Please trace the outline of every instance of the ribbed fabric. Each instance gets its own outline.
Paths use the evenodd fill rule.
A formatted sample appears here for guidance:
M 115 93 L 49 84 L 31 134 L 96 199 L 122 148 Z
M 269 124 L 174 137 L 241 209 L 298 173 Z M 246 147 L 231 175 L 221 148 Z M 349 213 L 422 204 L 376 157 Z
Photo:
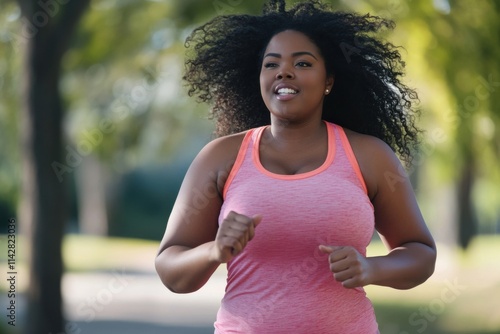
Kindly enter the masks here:
M 310 172 L 293 175 L 282 175 L 269 172 L 261 165 L 259 157 L 259 142 L 265 127 L 254 129 L 247 132 L 224 190 L 224 200 L 219 219 L 219 224 L 231 210 L 249 216 L 260 214 L 264 217 L 256 230 L 254 239 L 249 242 L 243 252 L 227 264 L 228 272 L 226 291 L 215 324 L 215 333 L 296 334 L 305 333 L 373 334 L 379 332 L 372 305 L 362 288 L 348 289 L 335 281 L 329 267 L 327 256 L 318 250 L 319 244 L 346 246 L 353 246 L 364 256 L 374 230 L 374 214 L 360 170 L 343 129 L 336 125 L 326 122 L 328 131 L 328 154 L 322 166 Z

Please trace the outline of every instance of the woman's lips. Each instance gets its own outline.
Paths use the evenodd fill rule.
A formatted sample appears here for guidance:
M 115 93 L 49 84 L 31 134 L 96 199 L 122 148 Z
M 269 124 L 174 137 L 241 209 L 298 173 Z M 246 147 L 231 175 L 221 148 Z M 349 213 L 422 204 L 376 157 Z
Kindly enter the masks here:
M 276 86 L 274 91 L 276 95 L 276 98 L 281 101 L 286 101 L 292 99 L 299 93 L 298 89 L 292 86 L 287 84 L 282 83 Z

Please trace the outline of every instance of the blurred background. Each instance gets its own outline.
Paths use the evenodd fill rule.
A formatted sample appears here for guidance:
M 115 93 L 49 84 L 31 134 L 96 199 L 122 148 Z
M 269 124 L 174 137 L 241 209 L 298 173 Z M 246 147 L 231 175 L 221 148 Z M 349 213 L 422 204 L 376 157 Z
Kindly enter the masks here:
M 13 288 L 5 278 L 0 281 L 2 318 L 0 333 L 210 333 L 224 289 L 225 269 L 221 268 L 204 288 L 190 295 L 174 295 L 164 288 L 154 272 L 154 258 L 182 178 L 194 156 L 212 137 L 213 123 L 207 118 L 209 107 L 187 96 L 182 80 L 185 38 L 197 26 L 217 15 L 242 13 L 259 14 L 264 1 L 236 0 L 39 0 L 1 0 L 0 5 L 0 217 L 2 277 L 15 277 L 15 297 L 9 293 Z M 405 292 L 371 286 L 366 289 L 374 304 L 382 333 L 500 333 L 500 91 L 500 2 L 493 0 L 324 0 L 335 8 L 376 15 L 396 21 L 396 30 L 384 32 L 384 37 L 403 48 L 399 49 L 406 63 L 405 83 L 419 91 L 421 115 L 418 123 L 425 131 L 413 165 L 408 170 L 426 220 L 438 243 L 438 263 L 435 275 L 423 285 Z M 369 254 L 383 254 L 385 250 L 375 236 Z M 14 321 L 7 309 L 15 301 Z M 7 252 L 14 243 L 16 253 Z

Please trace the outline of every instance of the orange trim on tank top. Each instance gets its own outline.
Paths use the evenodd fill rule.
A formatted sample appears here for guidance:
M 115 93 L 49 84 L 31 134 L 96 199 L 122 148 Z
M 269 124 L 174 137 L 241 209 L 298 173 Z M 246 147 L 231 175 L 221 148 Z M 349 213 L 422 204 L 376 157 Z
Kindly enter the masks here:
M 237 157 L 232 167 L 227 179 L 223 188 L 223 199 L 227 198 L 226 197 L 226 194 L 232 181 L 236 175 L 240 168 L 245 158 L 249 142 L 255 129 L 250 129 L 245 135 L 238 152 Z
M 365 194 L 368 194 L 368 190 L 363 176 L 360 169 L 358 162 L 355 156 L 351 146 L 343 128 L 339 126 L 336 127 L 339 129 L 340 137 L 344 150 L 350 163 L 360 182 L 365 192 Z
M 333 128 L 333 124 L 326 122 L 325 123 L 327 127 L 328 147 L 327 157 L 321 166 L 313 170 L 308 172 L 290 175 L 284 174 L 277 174 L 269 171 L 261 164 L 259 151 L 261 138 L 264 131 L 268 126 L 257 128 L 256 138 L 253 144 L 253 152 L 252 156 L 255 167 L 263 174 L 276 179 L 287 180 L 295 180 L 307 178 L 318 174 L 324 171 L 333 163 L 335 156 L 336 149 L 335 140 L 335 133 Z

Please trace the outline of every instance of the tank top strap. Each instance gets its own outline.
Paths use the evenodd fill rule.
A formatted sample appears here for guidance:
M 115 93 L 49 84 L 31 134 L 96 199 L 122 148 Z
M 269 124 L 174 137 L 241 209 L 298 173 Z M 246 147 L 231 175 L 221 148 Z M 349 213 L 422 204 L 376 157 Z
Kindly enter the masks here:
M 346 134 L 344 128 L 338 125 L 333 124 L 336 134 L 336 145 L 338 152 L 336 159 L 338 164 L 343 164 L 345 159 L 346 164 L 350 167 L 359 181 L 360 185 L 366 194 L 368 194 L 367 187 L 359 165 L 348 139 Z
M 247 154 L 247 151 L 252 152 L 253 143 L 255 140 L 255 136 L 263 127 L 260 128 L 256 128 L 248 130 L 245 135 L 240 147 L 235 161 L 227 178 L 223 188 L 223 199 L 225 199 L 229 187 L 244 161 Z

